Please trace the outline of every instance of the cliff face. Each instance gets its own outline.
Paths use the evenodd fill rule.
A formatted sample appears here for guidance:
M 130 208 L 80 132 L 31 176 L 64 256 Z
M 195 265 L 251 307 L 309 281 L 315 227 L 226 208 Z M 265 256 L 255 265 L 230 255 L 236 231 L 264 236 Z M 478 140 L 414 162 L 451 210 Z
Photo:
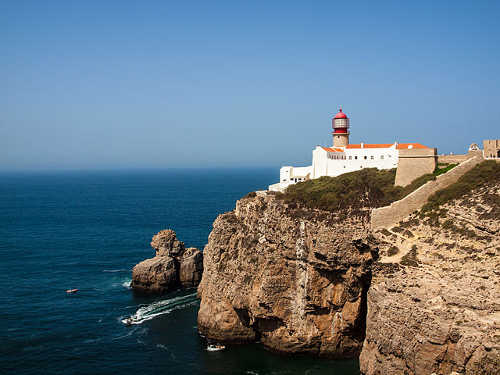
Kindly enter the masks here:
M 185 248 L 184 243 L 178 240 L 174 231 L 170 230 L 163 230 L 156 234 L 152 239 L 151 245 L 155 252 L 155 257 L 142 261 L 133 268 L 131 287 L 136 291 L 152 294 L 161 294 L 180 287 L 194 287 L 198 285 L 201 279 L 203 268 L 203 256 L 200 250 L 193 248 Z
M 457 182 L 429 197 L 423 211 L 415 211 L 394 227 L 369 231 L 368 216 L 362 206 L 375 201 L 377 189 L 356 195 L 361 203 L 355 211 L 336 213 L 296 207 L 300 202 L 269 194 L 244 198 L 237 202 L 236 209 L 217 218 L 204 253 L 204 273 L 198 292 L 202 300 L 197 321 L 200 333 L 212 339 L 230 342 L 260 341 L 269 348 L 283 352 L 301 352 L 333 357 L 352 357 L 360 353 L 360 368 L 364 375 L 500 374 L 500 173 L 497 164 L 482 163 L 457 177 Z M 338 203 L 327 194 L 332 194 L 329 186 L 323 186 L 322 196 L 316 199 L 318 206 L 324 201 Z M 318 190 L 311 186 L 309 193 L 316 194 Z M 353 192 L 348 188 L 341 192 Z
M 376 248 L 367 230 L 367 215 L 349 219 L 341 219 L 333 213 L 293 208 L 276 199 L 273 195 L 264 195 L 239 200 L 234 211 L 219 216 L 216 220 L 204 251 L 204 272 L 198 291 L 201 301 L 198 317 L 198 326 L 200 333 L 212 339 L 228 342 L 247 342 L 260 340 L 267 347 L 282 352 L 304 352 L 333 357 L 352 357 L 358 355 L 364 339 L 365 331 L 366 296 L 371 276 L 370 266 L 377 256 Z
M 374 267 L 372 282 L 368 295 L 368 309 L 366 338 L 360 358 L 360 366 L 363 374 L 449 374 L 453 372 L 464 374 L 498 374 L 500 370 L 500 261 L 500 184 L 490 184 L 444 206 L 428 218 L 423 218 L 414 215 L 390 230 L 379 231 L 374 234 L 380 242 L 381 261 Z

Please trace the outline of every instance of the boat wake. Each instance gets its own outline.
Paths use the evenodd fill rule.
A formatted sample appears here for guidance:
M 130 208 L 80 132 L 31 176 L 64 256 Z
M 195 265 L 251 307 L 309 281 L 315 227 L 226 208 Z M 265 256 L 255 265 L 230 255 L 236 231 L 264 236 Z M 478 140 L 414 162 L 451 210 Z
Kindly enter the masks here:
M 133 280 L 129 279 L 126 279 L 128 280 L 123 281 L 121 285 L 125 288 L 127 289 L 131 289 L 131 281 Z
M 181 309 L 195 305 L 198 301 L 197 296 L 196 298 L 197 293 L 193 293 L 191 294 L 154 302 L 148 305 L 140 307 L 133 315 L 128 318 L 122 320 L 122 323 L 126 325 L 134 325 L 141 324 L 146 321 L 153 319 L 158 316 L 171 313 L 172 311 Z

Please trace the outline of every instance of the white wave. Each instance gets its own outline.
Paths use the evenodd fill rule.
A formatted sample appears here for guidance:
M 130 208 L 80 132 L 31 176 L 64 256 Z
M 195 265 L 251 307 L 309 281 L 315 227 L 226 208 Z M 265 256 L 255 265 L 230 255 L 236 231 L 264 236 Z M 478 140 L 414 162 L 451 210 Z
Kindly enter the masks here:
M 106 269 L 101 272 L 103 272 L 112 273 L 123 272 L 130 271 L 126 269 Z
M 126 279 L 128 280 L 123 281 L 121 285 L 127 289 L 131 289 L 131 284 L 132 280 L 130 279 Z
M 136 331 L 137 331 L 138 326 L 136 329 L 131 330 L 124 335 L 118 336 L 113 337 L 112 339 L 113 341 L 116 340 L 122 339 L 130 336 Z
M 140 307 L 133 315 L 128 318 L 121 320 L 123 324 L 130 325 L 134 325 L 141 324 L 146 321 L 153 319 L 158 316 L 171 313 L 172 311 L 182 309 L 193 305 L 198 302 L 196 297 L 197 293 L 193 293 L 191 294 L 177 297 L 160 301 L 154 302 L 148 305 Z

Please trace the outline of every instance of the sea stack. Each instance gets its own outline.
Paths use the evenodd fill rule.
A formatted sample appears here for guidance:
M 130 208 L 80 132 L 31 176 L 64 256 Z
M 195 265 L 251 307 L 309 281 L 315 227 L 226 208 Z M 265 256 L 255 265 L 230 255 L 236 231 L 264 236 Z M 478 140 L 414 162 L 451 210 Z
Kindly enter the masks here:
M 183 288 L 196 287 L 200 282 L 203 270 L 203 254 L 199 249 L 192 247 L 186 249 L 184 243 L 176 238 L 176 234 L 173 230 L 167 229 L 159 232 L 152 238 L 151 245 L 155 252 L 155 256 L 141 262 L 134 267 L 132 273 L 132 279 L 131 287 L 136 291 L 149 294 L 162 294 L 183 287 Z

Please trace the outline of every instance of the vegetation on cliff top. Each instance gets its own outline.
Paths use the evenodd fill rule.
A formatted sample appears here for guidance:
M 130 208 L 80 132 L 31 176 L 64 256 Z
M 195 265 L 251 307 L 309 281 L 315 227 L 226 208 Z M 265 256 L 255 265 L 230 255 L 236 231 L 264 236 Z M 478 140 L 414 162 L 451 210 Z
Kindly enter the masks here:
M 488 160 L 477 165 L 469 171 L 459 178 L 457 182 L 445 188 L 438 191 L 429 197 L 428 201 L 422 208 L 421 212 L 424 214 L 428 214 L 433 211 L 439 210 L 440 206 L 453 200 L 466 196 L 475 189 L 485 185 L 500 183 L 500 164 L 492 160 Z M 499 198 L 497 196 L 490 199 L 496 200 L 496 205 L 499 205 Z
M 404 197 L 429 181 L 435 179 L 437 175 L 444 173 L 456 165 L 449 165 L 442 169 L 438 168 L 431 174 L 424 175 L 416 179 L 406 187 L 394 186 L 396 169 L 386 170 L 379 170 L 375 168 L 367 168 L 357 171 L 343 174 L 336 177 L 323 177 L 289 186 L 284 194 L 277 194 L 278 199 L 283 199 L 286 203 L 300 205 L 311 208 L 332 211 L 348 209 L 373 208 L 387 205 Z
M 323 177 L 292 185 L 287 188 L 286 192 L 282 194 L 278 194 L 278 198 L 282 199 L 287 203 L 293 203 L 311 208 L 332 211 L 348 208 L 375 207 L 386 205 L 392 201 L 390 197 L 394 195 L 394 182 L 396 170 L 378 170 L 375 168 L 367 168 L 357 171 L 348 173 L 335 177 Z
M 500 164 L 493 161 L 484 161 L 476 166 L 459 178 L 457 182 L 441 190 L 430 196 L 427 202 L 420 211 L 419 215 L 421 219 L 425 219 L 432 226 L 442 228 L 468 238 L 480 238 L 475 231 L 466 226 L 458 224 L 454 220 L 449 217 L 447 209 L 441 206 L 461 198 L 460 205 L 470 207 L 478 211 L 479 218 L 490 220 L 500 219 L 500 195 L 488 193 L 489 187 L 500 185 Z M 477 204 L 476 200 L 471 199 L 471 194 L 480 195 L 483 202 L 492 208 L 490 210 L 486 210 Z

